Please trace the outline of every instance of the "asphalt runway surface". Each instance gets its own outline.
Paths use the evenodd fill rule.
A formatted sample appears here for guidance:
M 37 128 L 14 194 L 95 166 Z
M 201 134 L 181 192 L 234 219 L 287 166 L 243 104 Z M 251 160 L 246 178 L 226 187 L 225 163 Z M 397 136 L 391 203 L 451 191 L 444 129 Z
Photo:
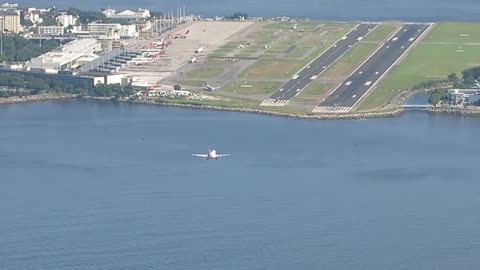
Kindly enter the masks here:
M 430 24 L 406 24 L 399 31 L 386 42 L 365 62 L 359 67 L 340 85 L 330 94 L 328 98 L 315 108 L 314 112 L 348 112 L 359 100 L 388 70 L 422 34 L 426 31 Z
M 309 84 L 339 58 L 356 44 L 374 28 L 377 24 L 367 23 L 362 23 L 343 37 L 307 66 L 286 83 L 278 90 L 270 96 L 270 98 L 264 101 L 265 106 L 269 103 L 285 103 L 295 96 Z

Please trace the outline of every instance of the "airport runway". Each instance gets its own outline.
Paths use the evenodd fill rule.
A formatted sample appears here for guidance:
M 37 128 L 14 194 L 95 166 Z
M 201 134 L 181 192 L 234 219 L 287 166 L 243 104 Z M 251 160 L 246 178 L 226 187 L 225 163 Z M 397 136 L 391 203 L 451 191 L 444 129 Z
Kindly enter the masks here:
M 362 39 L 371 30 L 376 26 L 376 23 L 362 23 L 343 37 L 302 70 L 298 73 L 278 90 L 270 96 L 270 98 L 263 101 L 261 105 L 268 106 L 284 106 L 289 100 L 295 96 L 339 58 Z
M 320 113 L 330 112 L 334 113 L 341 112 L 349 112 L 352 108 L 371 87 L 376 83 L 419 37 L 424 33 L 431 24 L 407 24 L 402 27 L 391 39 L 386 42 L 365 62 L 359 67 L 340 85 L 335 89 L 325 101 L 315 108 L 313 112 Z

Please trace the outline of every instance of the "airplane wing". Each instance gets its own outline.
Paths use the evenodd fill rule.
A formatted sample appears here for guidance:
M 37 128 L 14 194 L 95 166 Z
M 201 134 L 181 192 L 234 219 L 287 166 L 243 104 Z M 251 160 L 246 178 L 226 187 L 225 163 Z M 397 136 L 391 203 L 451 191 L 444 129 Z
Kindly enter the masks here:
M 216 157 L 220 158 L 229 156 L 232 154 L 217 154 Z
M 204 158 L 207 158 L 209 156 L 205 154 L 192 154 L 192 156 Z

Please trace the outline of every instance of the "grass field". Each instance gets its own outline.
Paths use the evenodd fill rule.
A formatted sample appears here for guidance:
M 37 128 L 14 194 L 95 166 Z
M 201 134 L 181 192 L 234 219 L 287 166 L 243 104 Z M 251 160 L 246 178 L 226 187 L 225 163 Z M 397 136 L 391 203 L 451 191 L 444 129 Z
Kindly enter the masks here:
M 221 49 L 234 49 L 238 47 L 241 43 L 242 42 L 231 41 L 229 42 L 224 45 L 219 48 Z
M 286 55 L 288 56 L 286 57 L 295 58 L 302 58 L 314 48 L 312 47 L 296 47 Z
M 180 104 L 192 105 L 205 106 L 214 106 L 226 108 L 248 109 L 259 110 L 265 110 L 283 113 L 300 114 L 304 114 L 304 110 L 302 109 L 285 106 L 283 107 L 271 107 L 267 108 L 263 107 L 260 107 L 258 101 L 251 100 L 247 99 L 243 99 L 226 97 L 220 97 L 221 100 L 191 100 L 184 98 L 176 98 L 172 99 L 166 98 L 158 98 L 157 102 L 165 103 Z
M 375 43 L 364 43 L 360 42 L 352 48 L 335 62 L 332 66 L 327 69 L 320 77 L 332 77 L 347 76 L 357 67 L 370 55 L 372 54 L 379 45 Z
M 255 44 L 264 44 L 269 43 L 276 40 L 278 37 L 273 30 L 262 30 L 250 34 L 249 36 L 248 34 L 248 38 L 254 41 Z
M 382 107 L 388 104 L 395 96 L 401 92 L 401 91 L 397 90 L 387 89 L 376 89 L 360 106 L 358 110 L 361 111 L 365 111 L 377 109 Z
M 248 53 L 238 53 L 240 54 L 236 54 L 232 57 L 238 58 L 242 58 L 251 57 L 252 55 Z
M 401 64 L 395 67 L 386 78 L 380 83 L 376 89 L 360 107 L 359 110 L 368 110 L 377 108 L 384 105 L 401 91 L 408 89 L 417 84 L 424 81 L 445 79 L 451 73 L 459 73 L 465 69 L 475 66 L 480 66 L 480 24 L 462 23 L 440 23 L 406 58 Z M 470 35 L 460 38 L 461 33 Z M 478 45 L 469 45 L 478 42 Z
M 222 87 L 222 90 L 225 91 L 248 95 L 255 94 L 265 94 L 272 93 L 280 87 L 281 83 L 277 82 L 254 81 L 238 81 L 233 83 L 232 83 Z
M 262 28 L 267 29 L 278 29 L 276 30 L 284 29 L 286 30 L 293 29 L 294 26 L 297 25 L 297 30 L 304 29 L 304 31 L 311 31 L 315 30 L 318 26 L 320 22 L 312 21 L 306 21 L 302 22 L 297 22 L 299 23 L 291 22 L 277 22 L 269 23 Z
M 458 44 L 473 43 L 480 43 L 480 24 L 476 23 L 450 22 L 438 24 L 432 32 L 428 37 L 424 39 L 425 42 L 440 43 L 454 43 Z
M 204 64 L 208 66 L 226 66 L 231 64 L 230 62 L 223 60 L 214 59 L 208 58 L 205 62 Z
M 240 75 L 241 78 L 256 79 L 283 79 L 288 78 L 294 75 L 294 73 L 302 67 L 302 61 L 298 60 L 283 60 L 273 59 L 269 60 L 265 59 L 260 59 L 251 66 Z
M 203 67 L 195 69 L 187 73 L 186 75 L 191 78 L 199 78 L 201 79 L 206 78 L 204 79 L 215 77 L 221 75 L 224 71 L 224 67 L 213 66 L 211 67 Z
M 234 51 L 236 49 L 230 49 L 226 48 L 228 49 L 217 49 L 214 51 L 212 52 L 215 54 L 223 53 L 224 54 L 230 53 Z
M 386 24 L 383 24 L 379 25 L 373 30 L 362 40 L 367 41 L 379 42 L 384 40 L 394 33 L 393 32 L 396 28 L 395 26 Z
M 298 102 L 302 102 L 309 101 L 322 95 L 324 95 L 331 85 L 322 83 L 314 82 L 312 82 L 291 101 Z
M 225 57 L 228 55 L 224 53 L 217 53 L 215 52 L 208 55 L 209 58 L 223 57 Z
M 182 80 L 184 81 L 179 81 L 179 84 L 182 86 L 199 87 L 203 87 L 206 83 L 206 81 L 198 80 Z

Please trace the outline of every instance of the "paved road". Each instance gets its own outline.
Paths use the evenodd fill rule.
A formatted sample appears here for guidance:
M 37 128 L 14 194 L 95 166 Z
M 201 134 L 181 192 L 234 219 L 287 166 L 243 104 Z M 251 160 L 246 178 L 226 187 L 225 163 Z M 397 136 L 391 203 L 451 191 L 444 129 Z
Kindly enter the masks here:
M 353 46 L 358 43 L 360 39 L 367 35 L 370 30 L 374 28 L 377 24 L 367 23 L 363 23 L 359 25 L 336 43 L 306 67 L 298 73 L 278 90 L 262 103 L 262 105 L 268 105 L 283 104 L 283 105 L 296 95 L 308 85 L 313 80 L 325 70 Z
M 357 102 L 387 71 L 421 35 L 431 24 L 407 24 L 402 27 L 393 37 L 380 47 L 378 51 L 354 72 L 323 102 L 315 108 L 314 112 L 349 112 Z

